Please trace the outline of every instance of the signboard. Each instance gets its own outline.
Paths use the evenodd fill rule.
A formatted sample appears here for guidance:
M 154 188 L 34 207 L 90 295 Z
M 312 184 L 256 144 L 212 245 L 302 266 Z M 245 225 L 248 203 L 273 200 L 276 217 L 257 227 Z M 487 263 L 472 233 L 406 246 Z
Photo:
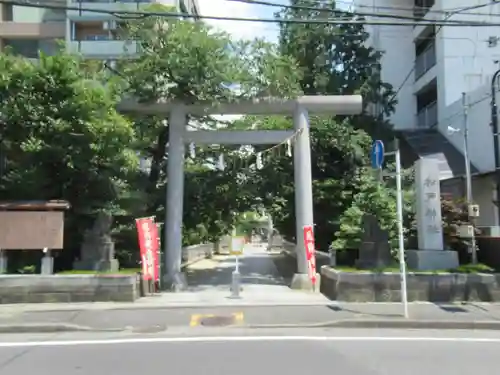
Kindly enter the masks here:
M 242 237 L 233 237 L 231 238 L 230 249 L 230 254 L 233 255 L 242 255 L 246 241 L 245 237 L 241 236 Z
M 316 283 L 316 264 L 315 245 L 313 229 L 312 225 L 308 225 L 303 227 L 303 231 L 304 243 L 308 265 L 308 270 L 309 276 L 314 286 Z
M 378 169 L 382 168 L 382 165 L 384 161 L 384 152 L 385 154 L 384 146 L 383 142 L 380 140 L 376 140 L 373 144 L 371 152 L 371 156 L 372 166 L 374 169 Z
M 52 250 L 63 249 L 64 217 L 64 212 L 60 211 L 0 211 L 0 249 L 5 250 L 39 250 L 45 248 Z
M 154 221 L 154 217 L 144 218 L 136 219 L 142 267 L 143 280 L 150 280 L 159 281 L 159 256 L 158 258 L 159 242 L 158 227 Z

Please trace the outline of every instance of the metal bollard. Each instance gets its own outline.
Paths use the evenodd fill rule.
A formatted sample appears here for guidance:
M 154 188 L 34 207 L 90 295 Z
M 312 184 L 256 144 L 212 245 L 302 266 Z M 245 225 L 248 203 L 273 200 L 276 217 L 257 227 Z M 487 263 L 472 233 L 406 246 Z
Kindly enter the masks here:
M 231 293 L 231 298 L 242 298 L 240 297 L 240 293 L 241 285 L 240 287 L 241 276 L 239 272 L 239 271 L 233 271 L 232 274 Z

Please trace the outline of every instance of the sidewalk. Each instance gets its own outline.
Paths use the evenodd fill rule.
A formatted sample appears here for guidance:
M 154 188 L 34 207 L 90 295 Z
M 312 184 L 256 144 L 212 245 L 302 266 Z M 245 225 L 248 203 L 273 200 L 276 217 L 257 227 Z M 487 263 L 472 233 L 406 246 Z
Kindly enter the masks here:
M 249 306 L 180 308 L 172 309 L 164 306 L 146 309 L 131 304 L 126 308 L 77 309 L 73 306 L 73 310 L 19 310 L 3 311 L 0 315 L 0 333 L 103 332 L 155 333 L 175 328 L 189 330 L 195 327 L 213 327 L 223 329 L 230 329 L 236 327 L 252 329 L 293 328 L 349 328 L 434 329 L 474 330 L 475 329 L 500 330 L 500 304 L 437 305 L 429 303 L 413 303 L 409 305 L 410 319 L 405 319 L 402 315 L 403 310 L 401 304 L 388 303 L 368 304 L 345 303 L 322 306 Z M 222 323 L 209 324 L 211 319 Z
M 0 314 L 10 311 L 51 311 L 133 309 L 154 309 L 200 307 L 261 306 L 324 306 L 332 302 L 318 292 L 295 291 L 289 288 L 286 282 L 280 275 L 274 263 L 274 258 L 281 255 L 276 252 L 267 252 L 264 245 L 249 245 L 245 250 L 245 254 L 239 258 L 239 269 L 241 276 L 241 287 L 240 298 L 232 298 L 230 289 L 232 277 L 232 273 L 235 269 L 235 257 L 227 255 L 217 255 L 210 259 L 204 259 L 190 265 L 186 271 L 188 282 L 188 290 L 184 292 L 171 293 L 165 292 L 142 298 L 133 303 L 104 302 L 82 303 L 53 303 L 0 305 Z
M 240 260 L 240 269 L 242 285 L 241 298 L 233 299 L 230 292 L 231 276 L 235 266 L 235 258 L 230 256 L 218 256 L 192 264 L 187 271 L 188 291 L 179 293 L 165 293 L 141 299 L 134 303 L 122 303 L 104 302 L 88 303 L 0 305 L 0 333 L 23 333 L 89 331 L 161 331 L 171 327 L 185 327 L 189 329 L 193 317 L 214 317 L 229 321 L 231 317 L 239 316 L 237 325 L 250 328 L 334 327 L 339 328 L 403 328 L 413 329 L 422 328 L 447 329 L 491 329 L 500 330 L 500 304 L 481 303 L 449 304 L 441 305 L 423 302 L 409 304 L 410 319 L 403 319 L 403 306 L 399 303 L 346 303 L 331 301 L 319 293 L 291 290 L 277 271 L 273 259 L 281 255 L 274 253 L 268 253 L 263 246 L 250 246 Z

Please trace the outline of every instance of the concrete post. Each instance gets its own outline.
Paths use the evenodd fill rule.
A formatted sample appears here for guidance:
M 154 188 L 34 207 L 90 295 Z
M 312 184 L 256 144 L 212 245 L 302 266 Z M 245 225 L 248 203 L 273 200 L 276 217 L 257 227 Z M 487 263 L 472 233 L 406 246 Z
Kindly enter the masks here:
M 295 109 L 293 117 L 294 123 L 294 129 L 299 132 L 295 141 L 294 156 L 294 172 L 295 192 L 296 238 L 297 271 L 292 280 L 291 287 L 294 289 L 301 289 L 312 290 L 313 286 L 308 274 L 308 267 L 303 235 L 303 227 L 306 225 L 314 225 L 313 216 L 312 181 L 311 162 L 310 139 L 308 111 L 298 104 Z
M 8 262 L 8 258 L 6 253 L 4 250 L 0 249 L 0 275 L 2 274 L 6 274 L 7 272 Z
M 169 125 L 168 159 L 167 164 L 167 184 L 165 242 L 166 246 L 165 253 L 165 271 L 164 284 L 166 288 L 175 291 L 184 290 L 187 286 L 187 282 L 185 276 L 181 271 L 182 253 L 182 234 L 183 212 L 184 178 L 184 159 L 185 155 L 184 136 L 186 125 L 186 112 L 184 106 L 176 106 L 170 114 Z
M 54 258 L 51 256 L 51 252 L 50 249 L 45 248 L 43 251 L 44 255 L 41 261 L 41 274 L 44 275 L 52 275 L 53 273 Z

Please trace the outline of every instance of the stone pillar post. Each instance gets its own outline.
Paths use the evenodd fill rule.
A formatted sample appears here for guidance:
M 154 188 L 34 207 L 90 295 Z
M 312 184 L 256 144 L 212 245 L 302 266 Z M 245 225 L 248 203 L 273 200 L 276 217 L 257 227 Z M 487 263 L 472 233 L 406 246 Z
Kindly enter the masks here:
M 186 125 L 186 114 L 185 107 L 180 105 L 172 110 L 169 121 L 169 134 L 167 170 L 166 216 L 165 225 L 165 274 L 164 285 L 169 289 L 173 291 L 179 291 L 184 290 L 187 286 L 187 282 L 185 276 L 181 271 L 182 255 L 182 235 L 183 213 L 184 183 L 184 174 L 185 142 L 184 137 Z
M 308 111 L 298 104 L 293 115 L 294 129 L 299 132 L 295 141 L 294 156 L 295 207 L 296 221 L 296 244 L 297 266 L 297 273 L 293 276 L 291 287 L 295 289 L 303 289 L 310 290 L 313 286 L 308 274 L 308 266 L 306 252 L 304 245 L 303 231 L 303 227 L 307 225 L 314 225 L 313 214 L 312 180 L 311 161 L 310 138 Z

